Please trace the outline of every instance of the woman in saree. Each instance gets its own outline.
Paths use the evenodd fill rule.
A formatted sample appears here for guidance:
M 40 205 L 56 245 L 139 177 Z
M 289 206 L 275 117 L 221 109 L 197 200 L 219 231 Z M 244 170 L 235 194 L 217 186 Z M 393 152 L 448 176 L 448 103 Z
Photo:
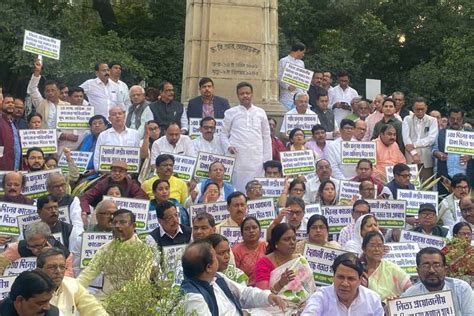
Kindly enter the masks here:
M 357 219 L 354 228 L 354 233 L 351 240 L 346 243 L 344 250 L 358 254 L 359 256 L 363 253 L 362 246 L 363 238 L 371 231 L 379 231 L 377 221 L 374 215 L 369 213 L 361 216 Z
M 273 228 L 267 248 L 266 256 L 262 257 L 257 263 L 255 269 L 255 276 L 256 286 L 262 289 L 270 289 L 271 292 L 278 295 L 286 301 L 291 311 L 296 312 L 303 307 L 310 295 L 315 292 L 316 288 L 312 271 L 306 259 L 298 254 L 294 253 L 296 245 L 296 236 L 295 231 L 288 223 L 280 223 Z
M 325 216 L 317 214 L 313 214 L 309 219 L 307 225 L 307 231 L 308 241 L 304 240 L 297 241 L 295 253 L 303 254 L 304 249 L 307 242 L 313 244 L 320 246 L 332 248 L 337 249 L 341 249 L 341 246 L 335 241 L 328 241 L 329 237 L 328 230 L 329 232 L 328 222 Z
M 336 205 L 337 203 L 337 197 L 336 186 L 334 182 L 330 180 L 325 180 L 327 181 L 322 181 L 318 190 L 317 201 L 318 199 L 321 206 L 330 205 Z

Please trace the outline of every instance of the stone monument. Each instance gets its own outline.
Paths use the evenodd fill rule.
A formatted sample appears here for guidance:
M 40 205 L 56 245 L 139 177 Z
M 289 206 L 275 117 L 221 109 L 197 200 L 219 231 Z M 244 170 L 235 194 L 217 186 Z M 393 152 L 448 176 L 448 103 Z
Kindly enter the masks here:
M 214 82 L 216 95 L 228 98 L 232 106 L 238 104 L 235 88 L 239 81 L 248 81 L 254 86 L 253 103 L 265 109 L 268 115 L 280 115 L 284 112 L 284 108 L 278 101 L 278 23 L 277 0 L 187 0 L 185 40 L 182 93 L 182 102 L 186 104 L 189 99 L 199 95 L 198 80 L 204 76 L 212 78 Z

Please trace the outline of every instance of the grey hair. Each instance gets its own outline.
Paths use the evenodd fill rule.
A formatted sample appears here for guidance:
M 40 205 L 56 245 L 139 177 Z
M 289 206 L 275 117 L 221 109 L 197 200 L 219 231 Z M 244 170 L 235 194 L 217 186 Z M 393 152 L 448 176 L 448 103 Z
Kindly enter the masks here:
M 132 85 L 134 86 L 130 87 L 129 91 L 129 95 L 131 94 L 132 90 L 132 89 L 137 88 L 139 88 L 142 94 L 145 94 L 145 90 L 142 86 L 138 85 Z
M 38 222 L 27 225 L 24 231 L 25 240 L 29 240 L 35 236 L 36 235 L 41 235 L 46 239 L 48 239 L 51 235 L 51 231 L 49 227 L 46 223 L 42 222 Z
M 260 182 L 257 180 L 252 180 L 248 182 L 245 187 L 246 191 L 249 191 L 253 186 L 257 185 L 262 186 Z
M 52 181 L 52 178 L 56 176 L 60 176 L 61 177 L 65 180 L 65 176 L 59 173 L 51 173 L 48 177 L 46 181 L 46 188 L 49 189 Z
M 307 96 L 309 99 L 309 97 L 308 93 L 304 91 L 299 91 L 301 92 L 297 92 L 294 97 L 294 101 L 295 101 L 299 99 L 304 96 Z
M 96 213 L 101 210 L 109 203 L 115 204 L 113 205 L 116 206 L 116 205 L 113 200 L 108 199 L 100 201 L 97 205 L 96 204 L 95 211 Z M 117 210 L 117 207 L 116 208 Z

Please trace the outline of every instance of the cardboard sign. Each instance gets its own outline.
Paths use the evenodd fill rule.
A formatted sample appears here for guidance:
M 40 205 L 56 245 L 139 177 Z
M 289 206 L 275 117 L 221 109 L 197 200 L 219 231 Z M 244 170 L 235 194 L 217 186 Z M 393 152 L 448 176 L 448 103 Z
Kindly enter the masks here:
M 374 100 L 377 95 L 381 94 L 381 80 L 377 79 L 370 79 L 366 78 L 366 98 L 370 100 Z
M 388 254 L 386 252 L 383 258 L 397 265 L 405 271 L 408 275 L 413 276 L 417 276 L 416 263 L 416 255 L 420 250 L 418 243 L 386 243 L 385 246 L 389 248 Z
M 89 119 L 94 116 L 94 106 L 70 105 L 58 105 L 56 115 L 56 127 L 59 129 L 89 129 Z
M 222 202 L 218 202 L 205 204 L 201 204 L 191 205 L 189 209 L 190 213 L 191 222 L 193 221 L 195 216 L 199 213 L 206 212 L 210 214 L 214 217 L 216 225 L 230 217 L 230 214 L 227 209 L 227 205 L 226 200 Z
M 87 171 L 87 167 L 92 157 L 93 153 L 93 152 L 71 151 L 71 157 L 74 161 L 78 169 L 80 174 L 84 174 L 85 171 Z M 64 173 L 69 172 L 69 169 L 67 161 L 65 156 L 64 153 L 62 153 L 58 162 L 58 165 Z
M 280 156 L 283 169 L 283 175 L 287 176 L 290 175 L 296 175 L 310 173 L 315 173 L 315 165 L 314 156 L 312 150 L 305 150 L 301 151 L 291 151 L 281 152 Z
M 389 316 L 406 316 L 429 315 L 456 315 L 453 301 L 452 292 L 450 291 L 429 292 L 431 293 L 414 296 L 404 297 L 388 301 Z
M 84 232 L 82 236 L 81 252 L 81 256 L 80 265 L 81 269 L 87 267 L 95 254 L 99 249 L 99 248 L 113 239 L 112 233 L 104 232 Z
M 331 248 L 320 246 L 314 244 L 306 243 L 303 254 L 306 258 L 313 272 L 314 279 L 317 284 L 324 285 L 331 285 L 333 281 L 333 273 L 332 266 L 336 257 L 348 252 Z
M 314 125 L 319 124 L 319 120 L 318 115 L 314 114 L 285 114 L 284 123 L 285 121 L 285 131 L 286 135 L 289 135 L 291 131 L 295 128 L 299 128 L 303 130 L 305 137 L 308 138 L 312 136 L 312 129 Z
M 227 238 L 229 242 L 230 248 L 232 248 L 239 243 L 243 241 L 240 229 L 240 227 L 221 226 L 220 229 L 219 233 L 223 236 Z M 262 228 L 260 234 L 260 240 L 266 240 L 266 234 L 267 230 L 266 228 Z
M 163 261 L 164 265 L 163 269 L 167 274 L 171 274 L 171 278 L 173 279 L 174 284 L 180 284 L 184 277 L 182 268 L 181 263 L 181 258 L 187 245 L 183 244 L 184 245 L 178 245 L 168 246 L 162 247 L 163 255 Z
M 367 159 L 371 161 L 375 166 L 376 162 L 376 143 L 374 142 L 345 141 L 342 141 L 341 146 L 342 164 L 356 164 L 362 159 Z
M 432 204 L 435 208 L 438 214 L 438 192 L 434 191 L 425 191 L 411 190 L 397 189 L 397 200 L 403 200 L 407 201 L 406 215 L 411 215 L 418 216 L 419 206 L 424 203 L 428 203 Z
M 116 197 L 108 196 L 104 196 L 102 200 L 112 200 L 118 208 L 116 209 L 122 209 L 120 208 L 126 209 L 131 211 L 135 214 L 136 218 L 136 229 L 144 229 L 147 227 L 147 223 L 148 217 L 150 200 L 146 200 L 130 198 Z
M 321 208 L 319 203 L 315 203 L 313 204 L 309 204 L 305 205 L 305 213 L 304 218 L 308 220 L 311 216 L 316 214 L 321 215 L 322 215 L 322 213 Z
M 229 182 L 231 181 L 233 171 L 235 163 L 235 158 L 231 157 L 202 152 L 198 153 L 197 161 L 195 169 L 195 177 L 202 178 L 209 178 L 208 172 L 209 170 L 209 166 L 215 161 L 220 161 L 224 166 L 225 171 L 224 174 L 224 181 Z
M 418 175 L 418 165 L 416 164 L 407 164 L 407 165 L 410 169 L 410 182 L 416 187 L 420 186 L 420 181 Z M 393 181 L 394 177 L 393 170 L 393 166 L 386 166 L 385 168 L 386 172 L 387 182 Z
M 6 298 L 10 292 L 11 287 L 13 283 L 16 278 L 16 276 L 3 276 L 5 277 L 0 277 L 0 300 L 2 300 Z
M 12 262 L 5 270 L 3 276 L 12 276 L 17 275 L 24 271 L 34 270 L 36 267 L 36 262 L 37 258 L 35 257 L 22 257 Z
M 269 226 L 275 217 L 275 207 L 272 199 L 263 199 L 257 200 L 247 201 L 247 216 L 251 216 L 256 218 L 260 222 L 261 226 Z
M 25 156 L 29 148 L 38 147 L 42 150 L 44 154 L 57 153 L 58 148 L 57 141 L 57 129 L 20 129 L 19 132 L 22 150 L 22 154 Z
M 33 223 L 36 223 L 41 221 L 41 219 L 37 213 L 36 211 L 35 213 L 31 213 L 26 215 L 18 215 L 17 219 L 19 231 L 19 234 L 23 236 L 24 235 L 23 233 L 27 225 L 29 225 Z M 70 223 L 71 223 L 69 213 L 69 206 L 59 207 L 59 217 L 58 219 L 63 222 Z M 61 243 L 65 244 L 62 241 L 62 237 L 61 233 L 57 233 L 61 235 L 59 237 L 55 236 L 56 239 L 61 239 Z M 56 234 L 51 234 L 54 235 Z
M 59 60 L 60 54 L 61 40 L 50 37 L 37 33 L 27 30 L 25 30 L 23 45 L 23 50 L 28 52 L 47 57 L 54 59 Z
M 17 218 L 19 216 L 23 216 L 33 214 L 37 214 L 37 210 L 36 206 L 31 205 L 27 205 L 5 202 L 0 202 L 0 234 L 5 235 L 16 236 L 20 235 L 20 231 Z
M 411 231 L 402 230 L 401 233 L 400 238 L 400 242 L 417 242 L 421 250 L 422 249 L 428 247 L 434 247 L 440 249 L 442 249 L 445 245 L 445 240 L 443 237 L 439 237 Z
M 186 182 L 191 180 L 193 176 L 195 169 L 197 159 L 196 157 L 192 157 L 180 155 L 173 155 L 175 159 L 173 170 L 173 175 L 178 178 Z
M 255 178 L 262 186 L 262 191 L 263 197 L 279 198 L 282 193 L 284 189 L 285 182 L 285 178 Z
M 359 190 L 360 182 L 350 181 L 340 181 L 339 194 L 339 203 L 346 203 L 351 202 L 354 196 L 359 196 Z M 375 193 L 374 191 L 374 199 L 375 197 L 376 191 Z
M 113 146 L 100 146 L 99 159 L 99 171 L 110 171 L 112 162 L 118 160 L 126 161 L 127 165 L 127 172 L 138 173 L 140 164 L 140 147 Z
M 445 147 L 444 149 L 446 153 L 452 153 L 462 155 L 474 155 L 474 131 L 453 130 L 449 129 L 446 132 L 446 136 Z
M 388 228 L 405 228 L 406 206 L 407 202 L 403 200 L 366 200 L 369 204 L 371 209 L 371 213 L 375 215 L 379 227 Z
M 309 90 L 313 75 L 314 72 L 290 63 L 286 63 L 281 80 L 283 82 L 301 89 L 305 91 Z
M 201 136 L 200 130 L 200 122 L 203 118 L 189 118 L 189 137 L 191 137 L 191 139 L 195 139 Z M 215 119 L 216 121 L 216 129 L 214 137 L 215 137 L 221 132 L 223 125 L 223 119 Z
M 337 205 L 333 206 L 321 206 L 322 214 L 328 219 L 329 233 L 338 233 L 346 226 L 352 222 L 352 206 L 350 205 L 346 206 L 342 205 Z
M 22 193 L 32 199 L 36 199 L 40 197 L 48 194 L 46 187 L 46 181 L 50 174 L 57 173 L 63 174 L 62 173 L 61 169 L 57 168 L 55 169 L 51 169 L 34 172 L 29 173 L 25 174 L 25 185 L 23 189 Z

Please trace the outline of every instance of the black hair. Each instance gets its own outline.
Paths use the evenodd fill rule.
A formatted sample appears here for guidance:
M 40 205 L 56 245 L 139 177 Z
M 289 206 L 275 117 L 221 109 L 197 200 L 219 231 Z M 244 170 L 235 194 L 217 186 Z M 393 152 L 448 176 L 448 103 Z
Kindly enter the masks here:
M 160 83 L 158 87 L 158 89 L 160 93 L 164 91 L 164 89 L 165 85 L 169 84 L 172 85 L 172 83 L 168 81 L 164 81 Z
M 334 188 L 334 190 L 336 190 L 336 186 L 334 182 L 331 180 L 324 180 L 326 181 L 322 181 L 318 189 L 318 196 L 321 197 L 325 187 L 328 184 L 332 184 Z
M 291 48 L 291 52 L 301 51 L 306 50 L 306 45 L 304 43 L 300 42 L 296 42 L 292 44 Z
M 152 192 L 155 192 L 159 185 L 159 184 L 163 183 L 167 183 L 168 185 L 169 186 L 170 186 L 169 181 L 164 179 L 158 179 L 154 181 L 152 185 Z
M 364 271 L 363 265 L 358 257 L 358 256 L 353 253 L 345 253 L 343 254 L 338 256 L 334 261 L 332 268 L 334 274 L 336 273 L 337 269 L 341 264 L 344 266 L 351 268 L 357 272 L 359 276 L 360 277 L 361 277 Z
M 382 103 L 382 108 L 383 106 L 386 102 L 392 102 L 395 107 L 395 103 L 394 99 L 393 99 L 390 97 L 386 97 Z
M 275 226 L 271 232 L 271 237 L 269 241 L 266 249 L 266 253 L 267 255 L 275 251 L 276 247 L 276 245 L 281 238 L 287 231 L 292 230 L 295 232 L 295 229 L 287 223 L 280 223 Z
M 383 235 L 380 232 L 376 231 L 371 231 L 367 233 L 366 236 L 363 237 L 362 245 L 362 249 L 365 250 L 367 246 L 371 239 L 378 236 L 382 241 L 383 243 L 384 241 Z
M 64 83 L 59 83 L 58 82 L 57 87 L 59 90 L 62 90 L 69 87 Z
M 380 130 L 380 134 L 385 134 L 387 130 L 394 128 L 396 132 L 396 130 L 395 126 L 394 126 L 391 124 L 383 124 Z
M 364 226 L 365 226 L 370 218 L 373 218 L 377 223 L 377 221 L 376 217 L 372 214 L 368 213 L 366 217 L 362 218 L 360 229 L 362 233 L 362 230 Z
M 112 220 L 116 218 L 118 216 L 124 214 L 128 214 L 128 215 L 130 218 L 132 224 L 134 224 L 136 221 L 136 215 L 131 211 L 127 209 L 118 209 L 117 211 L 112 214 Z
M 239 191 L 235 191 L 228 195 L 228 196 L 226 200 L 227 202 L 227 206 L 230 206 L 232 201 L 232 199 L 237 198 L 241 196 L 245 196 L 244 197 L 247 202 L 247 198 L 245 194 Z
M 201 128 L 202 126 L 203 128 L 203 124 L 208 121 L 213 121 L 215 126 L 216 124 L 217 126 L 217 124 L 216 120 L 212 117 L 206 116 L 208 117 L 205 117 L 201 119 L 199 124 Z
M 364 158 L 363 158 L 359 160 L 356 166 L 356 168 L 359 168 L 361 163 L 367 163 L 369 164 L 371 169 L 373 169 L 373 164 L 371 160 Z
M 37 206 L 37 210 L 39 211 L 43 208 L 45 204 L 52 202 L 54 202 L 59 203 L 58 199 L 55 197 L 51 195 L 45 195 L 47 196 L 43 196 L 39 198 L 38 198 L 36 206 Z
M 297 179 L 295 179 L 290 183 L 288 191 L 289 189 L 289 191 L 293 190 L 293 189 L 297 184 L 301 184 L 304 190 L 306 191 L 306 185 L 304 181 Z
M 218 189 L 220 190 L 220 189 L 219 185 L 215 182 L 209 181 L 205 186 L 203 190 L 202 191 L 203 195 L 205 191 L 206 193 L 207 188 L 211 185 L 213 185 L 217 186 Z
M 222 241 L 228 242 L 228 240 L 225 236 L 215 233 L 208 235 L 203 240 L 207 242 L 214 248 L 218 246 Z
M 28 149 L 26 153 L 26 158 L 28 159 L 31 153 L 35 151 L 41 153 L 44 160 L 44 153 L 42 149 L 38 147 L 32 147 Z
M 446 258 L 443 252 L 440 250 L 436 248 L 432 247 L 428 247 L 421 249 L 416 255 L 416 262 L 417 266 L 420 266 L 421 260 L 422 255 L 426 254 L 428 255 L 437 254 L 441 256 L 442 258 L 443 265 L 446 266 Z
M 180 128 L 178 129 L 181 129 L 181 125 L 180 122 L 174 121 L 170 122 L 170 123 L 166 125 L 165 132 L 170 126 L 174 125 L 176 125 Z
M 97 64 L 96 62 L 94 69 L 96 70 L 94 71 L 99 71 L 100 65 L 104 65 L 103 64 L 107 65 L 108 68 L 108 64 L 105 62 L 98 62 Z
M 58 88 L 58 83 L 56 81 L 52 80 L 46 80 L 44 84 L 44 87 L 51 85 L 57 86 L 55 87 Z
M 316 131 L 323 130 L 325 133 L 326 131 L 326 129 L 320 124 L 316 124 L 312 127 L 311 131 L 313 135 Z
M 199 86 L 200 88 L 205 84 L 209 82 L 214 86 L 214 83 L 212 79 L 208 77 L 204 77 L 200 79 L 199 82 Z
M 123 68 L 122 64 L 120 62 L 114 61 L 112 61 L 108 63 L 108 67 L 111 68 L 115 65 L 119 65 L 122 69 Z
M 303 134 L 303 138 L 304 136 L 304 131 L 300 128 L 295 128 L 291 130 L 289 134 L 289 138 L 291 141 L 297 132 L 302 132 Z
M 309 235 L 311 228 L 311 227 L 315 222 L 319 220 L 322 221 L 327 230 L 329 231 L 329 228 L 327 219 L 325 216 L 318 214 L 313 214 L 309 219 L 307 223 L 307 234 Z
M 155 166 L 158 167 L 159 167 L 160 164 L 168 160 L 172 160 L 174 166 L 175 160 L 175 159 L 173 155 L 169 154 L 161 154 L 159 155 L 158 155 L 155 161 Z
M 460 173 L 453 175 L 453 177 L 451 179 L 451 187 L 454 188 L 459 184 L 464 181 L 465 182 L 468 184 L 468 188 L 470 186 L 470 182 L 469 179 L 466 174 Z
M 328 97 L 328 93 L 326 92 L 322 92 L 320 93 L 316 96 L 316 100 L 318 100 L 322 97 Z
M 239 89 L 243 88 L 244 87 L 249 87 L 253 93 L 253 86 L 249 83 L 244 81 L 239 83 L 238 83 L 236 87 L 236 91 L 238 94 Z
M 452 230 L 453 232 L 453 236 L 457 235 L 460 230 L 464 227 L 468 227 L 472 234 L 472 229 L 470 225 L 466 222 L 459 222 L 454 225 Z
M 393 168 L 393 174 L 395 175 L 399 175 L 403 172 L 405 171 L 409 171 L 410 173 L 410 168 L 405 164 L 401 163 L 397 163 Z
M 337 76 L 338 78 L 342 77 L 349 76 L 349 73 L 347 71 L 343 70 L 342 70 L 338 72 Z
M 106 193 L 112 188 L 116 188 L 114 187 L 118 188 L 121 194 L 122 197 L 123 195 L 123 191 L 121 187 L 117 184 L 109 184 L 106 188 L 104 192 Z
M 207 239 L 209 236 L 204 240 L 199 240 L 195 241 L 188 246 L 184 252 L 181 260 L 183 271 L 184 276 L 188 278 L 194 278 L 205 272 L 207 267 L 213 263 L 212 248 L 213 248 L 210 242 Z M 198 248 L 197 256 L 189 259 L 189 252 L 191 248 Z
M 258 219 L 252 216 L 249 216 L 245 218 L 240 225 L 240 230 L 243 237 L 244 227 L 246 223 L 246 222 L 251 221 L 255 221 L 257 224 L 259 228 L 260 231 L 261 229 L 261 225 Z
M 156 207 L 156 212 L 157 216 L 159 219 L 163 219 L 165 211 L 171 208 L 172 207 L 176 209 L 177 211 L 177 209 L 176 205 L 169 201 L 163 201 L 165 202 L 160 202 Z
M 349 125 L 354 128 L 355 126 L 355 124 L 353 120 L 347 119 L 343 119 L 342 121 L 341 119 L 340 127 L 341 129 L 345 127 L 347 125 Z
M 210 214 L 206 212 L 201 212 L 197 214 L 192 221 L 193 223 L 197 220 L 199 220 L 206 219 L 211 227 L 215 227 L 216 224 L 215 221 L 214 217 Z
M 73 96 L 71 95 L 75 93 L 76 92 L 83 92 L 81 93 L 85 94 L 85 92 L 83 88 L 81 87 L 76 87 L 78 86 L 69 88 L 68 95 L 69 96 Z
M 278 171 L 281 172 L 282 172 L 282 165 L 280 161 L 274 160 L 269 160 L 263 163 L 263 169 L 266 171 L 267 168 L 278 168 Z
M 101 119 L 103 121 L 104 125 L 108 126 L 109 124 L 108 120 L 102 115 L 95 115 L 90 118 L 88 124 L 89 122 L 89 126 L 93 126 L 92 125 L 95 120 Z
M 371 211 L 370 205 L 366 200 L 360 199 L 358 201 L 357 199 L 353 205 L 352 209 L 352 213 L 355 212 L 356 207 L 360 205 L 367 205 L 368 209 L 368 213 L 372 212 Z
M 42 120 L 43 120 L 43 118 L 41 114 L 37 112 L 33 113 L 30 113 L 27 117 L 27 122 L 30 123 L 30 121 L 33 119 L 31 118 L 38 117 Z
M 415 103 L 423 103 L 427 106 L 428 106 L 428 102 L 427 102 L 426 98 L 420 96 L 416 96 L 418 97 L 413 98 L 412 103 L 414 107 Z
M 17 297 L 21 296 L 22 297 L 27 300 L 37 295 L 45 293 L 52 293 L 56 287 L 54 283 L 50 277 L 44 272 L 40 270 L 35 270 L 31 271 L 25 271 L 19 274 L 16 278 L 11 287 L 9 296 L 12 301 L 16 301 Z
M 464 119 L 465 111 L 459 108 L 453 107 L 448 110 L 447 116 L 449 117 L 451 114 L 452 113 L 461 113 L 461 115 Z
M 62 255 L 66 260 L 66 255 L 62 249 L 55 247 L 51 247 L 53 248 L 46 248 L 39 254 L 37 258 L 36 263 L 37 268 L 43 268 L 47 258 L 53 256 Z

